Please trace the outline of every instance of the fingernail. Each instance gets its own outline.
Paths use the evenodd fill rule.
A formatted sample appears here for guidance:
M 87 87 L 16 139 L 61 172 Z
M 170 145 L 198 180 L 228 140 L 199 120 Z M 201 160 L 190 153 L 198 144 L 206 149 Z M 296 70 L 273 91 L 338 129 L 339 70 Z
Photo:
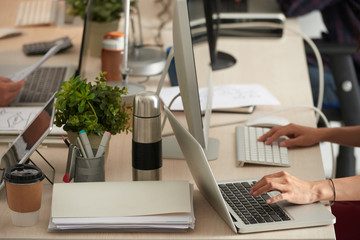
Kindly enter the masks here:
M 286 144 L 284 142 L 280 142 L 279 145 L 281 147 L 286 147 Z
M 266 202 L 267 203 L 269 204 L 273 201 L 271 199 L 267 199 Z

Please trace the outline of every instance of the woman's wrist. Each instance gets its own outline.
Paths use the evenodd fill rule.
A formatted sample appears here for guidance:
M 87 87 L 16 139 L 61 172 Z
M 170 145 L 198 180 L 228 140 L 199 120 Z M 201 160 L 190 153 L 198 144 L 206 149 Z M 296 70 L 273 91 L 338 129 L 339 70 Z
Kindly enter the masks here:
M 318 181 L 312 182 L 312 189 L 315 195 L 314 197 L 314 201 L 313 202 L 326 200 L 333 201 L 334 199 L 334 188 L 331 181 L 329 180 L 320 180 L 322 181 Z
M 324 127 L 325 128 L 318 128 L 318 130 L 316 134 L 318 139 L 318 142 L 324 142 L 329 141 L 329 135 L 331 135 L 331 131 L 333 131 L 333 129 Z

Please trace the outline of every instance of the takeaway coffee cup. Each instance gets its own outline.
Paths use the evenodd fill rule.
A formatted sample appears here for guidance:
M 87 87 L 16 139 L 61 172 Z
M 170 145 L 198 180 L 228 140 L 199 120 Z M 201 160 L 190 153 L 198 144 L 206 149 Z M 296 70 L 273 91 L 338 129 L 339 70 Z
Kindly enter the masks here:
M 6 170 L 4 178 L 5 182 L 7 197 L 7 201 L 11 212 L 11 216 L 13 224 L 17 226 L 31 226 L 35 225 L 38 221 L 39 217 L 39 212 L 41 205 L 42 191 L 42 187 L 44 176 L 43 172 L 37 167 L 32 165 L 22 164 L 17 164 L 17 165 L 10 167 Z

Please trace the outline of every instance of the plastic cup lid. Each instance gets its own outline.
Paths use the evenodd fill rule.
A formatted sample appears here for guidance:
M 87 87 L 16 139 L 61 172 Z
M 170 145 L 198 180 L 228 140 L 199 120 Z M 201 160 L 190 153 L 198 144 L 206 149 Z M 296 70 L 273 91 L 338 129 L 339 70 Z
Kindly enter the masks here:
M 110 32 L 106 34 L 105 34 L 103 38 L 105 39 L 108 38 L 124 38 L 125 34 L 122 32 L 117 31 L 113 31 L 111 32 Z
M 19 184 L 27 184 L 39 182 L 43 180 L 45 176 L 44 175 L 40 168 L 37 167 L 32 165 L 24 164 L 18 164 L 7 168 L 4 178 L 7 182 Z
M 102 43 L 102 47 L 103 49 L 120 51 L 124 50 L 124 34 L 123 32 L 113 31 L 114 32 L 110 32 L 104 35 L 104 38 Z

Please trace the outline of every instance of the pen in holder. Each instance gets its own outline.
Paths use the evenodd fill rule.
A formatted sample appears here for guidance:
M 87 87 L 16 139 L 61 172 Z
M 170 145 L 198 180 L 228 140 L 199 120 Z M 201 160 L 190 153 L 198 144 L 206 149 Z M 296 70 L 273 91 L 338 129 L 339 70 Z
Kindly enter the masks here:
M 63 181 L 67 183 L 69 183 L 74 177 L 75 168 L 76 152 L 79 151 L 77 147 L 75 145 L 71 144 L 69 144 L 69 148 L 67 161 L 66 168 L 66 173 L 63 178 Z
M 104 159 L 104 152 L 101 156 L 97 157 L 87 158 L 82 157 L 80 152 L 77 148 L 76 150 L 75 161 L 75 165 L 74 182 L 98 182 L 105 181 Z M 95 155 L 96 155 L 97 149 L 92 149 L 94 154 Z

